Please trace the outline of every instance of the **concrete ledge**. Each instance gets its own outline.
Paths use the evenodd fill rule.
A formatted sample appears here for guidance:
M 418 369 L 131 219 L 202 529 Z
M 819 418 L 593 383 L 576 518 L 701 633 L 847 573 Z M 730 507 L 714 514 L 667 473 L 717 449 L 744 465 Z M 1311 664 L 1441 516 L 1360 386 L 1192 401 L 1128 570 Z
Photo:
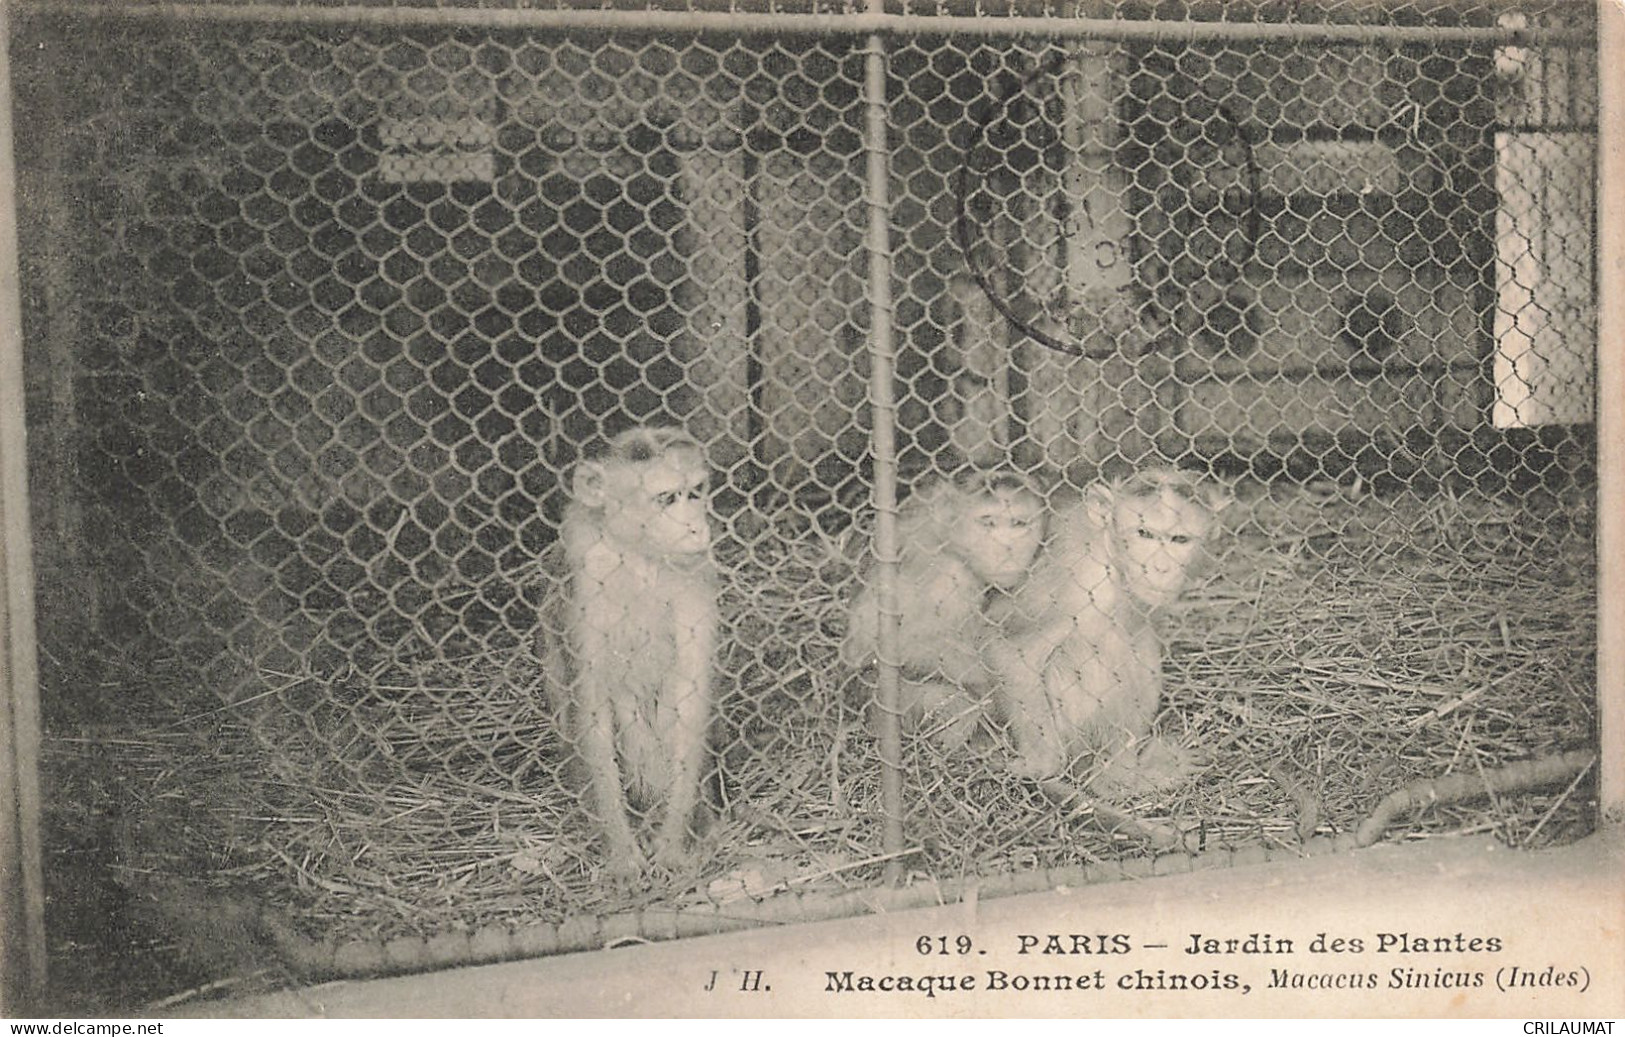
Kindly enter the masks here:
M 182 1014 L 204 1017 L 475 1017 L 988 1016 L 1467 1016 L 1563 1018 L 1625 1016 L 1625 832 L 1613 828 L 1567 848 L 1537 852 L 1515 851 L 1481 838 L 1380 846 L 1346 855 L 1116 883 L 979 902 L 377 980 L 338 982 L 267 996 L 194 1006 Z

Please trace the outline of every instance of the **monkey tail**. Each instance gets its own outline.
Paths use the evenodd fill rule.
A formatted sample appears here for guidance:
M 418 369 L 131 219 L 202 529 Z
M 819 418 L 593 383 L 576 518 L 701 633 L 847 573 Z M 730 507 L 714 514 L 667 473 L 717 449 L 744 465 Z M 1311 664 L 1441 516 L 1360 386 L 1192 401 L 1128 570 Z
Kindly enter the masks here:
M 1295 829 L 1300 844 L 1308 843 L 1320 823 L 1321 805 L 1318 798 L 1309 787 L 1309 783 L 1299 768 L 1289 760 L 1284 759 L 1271 765 L 1267 771 L 1268 776 L 1291 798 L 1297 810 Z
M 1068 820 L 1087 817 L 1097 827 L 1111 834 L 1119 834 L 1147 844 L 1155 849 L 1195 853 L 1200 849 L 1201 831 L 1182 831 L 1173 827 L 1143 820 L 1088 795 L 1081 789 L 1064 780 L 1050 778 L 1038 781 L 1037 785 L 1044 795 L 1068 814 Z
M 1403 815 L 1430 805 L 1458 803 L 1487 795 L 1527 791 L 1578 778 L 1595 763 L 1596 753 L 1590 750 L 1574 750 L 1557 755 L 1519 762 L 1486 772 L 1460 772 L 1436 778 L 1415 781 L 1388 795 L 1356 830 L 1356 845 L 1362 847 L 1374 845 L 1389 827 Z

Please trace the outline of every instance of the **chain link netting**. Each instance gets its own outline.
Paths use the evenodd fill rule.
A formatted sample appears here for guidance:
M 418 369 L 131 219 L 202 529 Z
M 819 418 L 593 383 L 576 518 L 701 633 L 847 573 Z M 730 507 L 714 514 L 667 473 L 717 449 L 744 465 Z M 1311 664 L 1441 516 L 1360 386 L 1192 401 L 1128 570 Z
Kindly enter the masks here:
M 1151 465 L 1199 470 L 1230 488 L 1213 567 L 1165 626 L 1167 695 L 1157 730 L 1209 761 L 1195 780 L 1125 810 L 1190 830 L 1190 849 L 1281 846 L 1352 829 L 1386 793 L 1416 778 L 1525 760 L 1589 741 L 1592 728 L 1595 57 L 1587 45 L 1456 39 L 1454 29 L 1589 29 L 1591 9 L 1446 5 L 1320 11 L 1371 33 L 1333 43 L 1246 31 L 1291 19 L 1250 6 L 1230 37 L 1093 39 L 920 34 L 885 39 L 889 240 L 867 241 L 862 37 L 533 31 L 514 28 L 108 20 L 39 14 L 21 25 L 16 60 L 51 847 L 59 931 L 96 909 L 131 920 L 103 931 L 180 946 L 205 973 L 257 961 L 266 911 L 305 935 L 382 939 L 604 917 L 646 906 L 722 905 L 877 884 L 886 861 L 937 878 L 1024 873 L 1145 852 L 1008 776 L 1000 741 L 905 743 L 906 846 L 884 846 L 870 687 L 837 656 L 874 530 L 868 255 L 878 246 L 891 262 L 900 490 L 987 465 L 1019 469 L 1059 495 Z M 564 778 L 573 751 L 543 697 L 535 636 L 571 468 L 595 440 L 635 423 L 679 424 L 702 443 L 712 470 L 723 622 L 708 786 L 717 806 L 691 868 L 626 889 L 605 882 L 597 822 Z M 1495 830 L 1514 843 L 1573 837 L 1589 818 L 1573 788 L 1548 796 L 1436 811 L 1417 831 Z M 1440 40 L 1383 35 L 1384 24 L 1439 31 Z M 1116 17 L 1204 18 L 1161 8 Z

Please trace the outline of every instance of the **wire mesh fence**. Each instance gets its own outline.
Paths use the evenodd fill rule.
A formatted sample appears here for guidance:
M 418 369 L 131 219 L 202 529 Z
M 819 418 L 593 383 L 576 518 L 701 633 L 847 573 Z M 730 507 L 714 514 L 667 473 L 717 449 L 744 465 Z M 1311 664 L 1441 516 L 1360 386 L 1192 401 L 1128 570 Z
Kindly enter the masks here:
M 653 33 L 618 23 L 541 31 L 468 7 L 336 27 L 317 10 L 245 7 L 194 22 L 62 7 L 33 9 L 15 43 L 49 795 L 57 932 L 109 915 L 115 937 L 179 948 L 179 974 L 261 971 L 267 943 L 297 972 L 323 937 L 369 941 L 581 924 L 651 907 L 746 915 L 780 898 L 875 888 L 888 865 L 912 879 L 986 879 L 1097 865 L 1164 849 L 1293 848 L 1355 828 L 1387 794 L 1414 780 L 1540 759 L 1590 742 L 1593 721 L 1592 366 L 1595 347 L 1595 68 L 1589 7 L 1327 7 L 1118 10 L 1094 32 L 983 15 L 979 32 L 778 31 Z M 1031 489 L 1053 527 L 1129 473 L 1181 469 L 1225 490 L 1205 568 L 1155 626 L 1156 737 L 1192 764 L 1172 785 L 1091 803 L 1011 772 L 1022 745 L 970 678 L 900 673 L 970 706 L 975 734 L 945 741 L 925 722 L 903 732 L 904 843 L 885 837 L 872 656 L 840 651 L 874 575 L 875 498 L 903 497 L 903 628 L 921 505 L 993 468 Z M 562 719 L 537 635 L 557 597 L 587 577 L 558 535 L 583 458 L 635 425 L 681 426 L 704 450 L 718 619 L 701 790 L 710 822 L 684 831 L 691 853 L 610 882 L 603 801 L 583 794 L 581 731 L 620 732 L 608 758 L 671 748 L 662 717 Z M 1582 778 L 1551 791 L 1439 808 L 1414 833 L 1492 830 L 1519 844 L 1571 837 L 1589 824 Z M 883 198 L 870 177 L 864 62 L 883 52 Z M 661 674 L 656 635 L 596 650 Z M 891 306 L 877 323 L 871 258 L 886 258 Z M 896 407 L 870 405 L 875 362 L 886 364 Z M 980 584 L 958 595 L 978 621 L 998 612 Z M 925 570 L 953 568 L 951 535 Z

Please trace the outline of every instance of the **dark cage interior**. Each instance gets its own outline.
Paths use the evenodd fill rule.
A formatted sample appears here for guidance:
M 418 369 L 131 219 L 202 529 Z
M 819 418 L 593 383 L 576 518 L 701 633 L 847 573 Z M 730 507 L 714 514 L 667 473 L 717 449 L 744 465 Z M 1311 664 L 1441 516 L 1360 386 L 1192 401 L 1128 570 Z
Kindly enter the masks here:
M 1595 729 L 1594 451 L 1596 68 L 1589 6 L 1385 8 L 1293 5 L 1304 38 L 1256 32 L 1286 19 L 1270 5 L 1233 5 L 1230 30 L 1170 43 L 1158 23 L 1206 17 L 1200 9 L 1122 7 L 1141 36 L 887 36 L 883 186 L 866 179 L 864 41 L 850 37 L 523 30 L 182 20 L 31 11 L 13 29 L 28 403 L 44 711 L 48 924 L 60 1010 L 117 1009 L 362 974 L 853 912 L 897 870 L 901 897 L 1113 878 L 1172 848 L 1200 862 L 1485 831 L 1521 847 L 1575 839 L 1593 824 L 1587 749 Z M 1021 736 L 975 702 L 977 735 L 949 742 L 923 724 L 904 733 L 905 845 L 887 844 L 871 668 L 840 651 L 873 561 L 876 428 L 894 426 L 904 502 L 994 466 L 1021 475 L 1053 518 L 1134 471 L 1180 469 L 1225 496 L 1184 597 L 1156 614 L 1156 740 L 1194 765 L 1173 785 L 1084 803 L 1011 769 Z M 679 864 L 608 882 L 600 812 L 571 780 L 584 747 L 550 704 L 537 635 L 558 584 L 572 474 L 605 438 L 639 423 L 682 426 L 708 463 L 718 623 L 703 783 L 712 818 Z M 895 411 L 870 405 L 873 252 L 889 259 Z M 1411 817 L 1379 812 L 1389 794 L 1432 779 L 1461 790 Z M 880 186 L 889 236 L 866 236 Z M 1468 31 L 1530 30 L 1523 43 Z

